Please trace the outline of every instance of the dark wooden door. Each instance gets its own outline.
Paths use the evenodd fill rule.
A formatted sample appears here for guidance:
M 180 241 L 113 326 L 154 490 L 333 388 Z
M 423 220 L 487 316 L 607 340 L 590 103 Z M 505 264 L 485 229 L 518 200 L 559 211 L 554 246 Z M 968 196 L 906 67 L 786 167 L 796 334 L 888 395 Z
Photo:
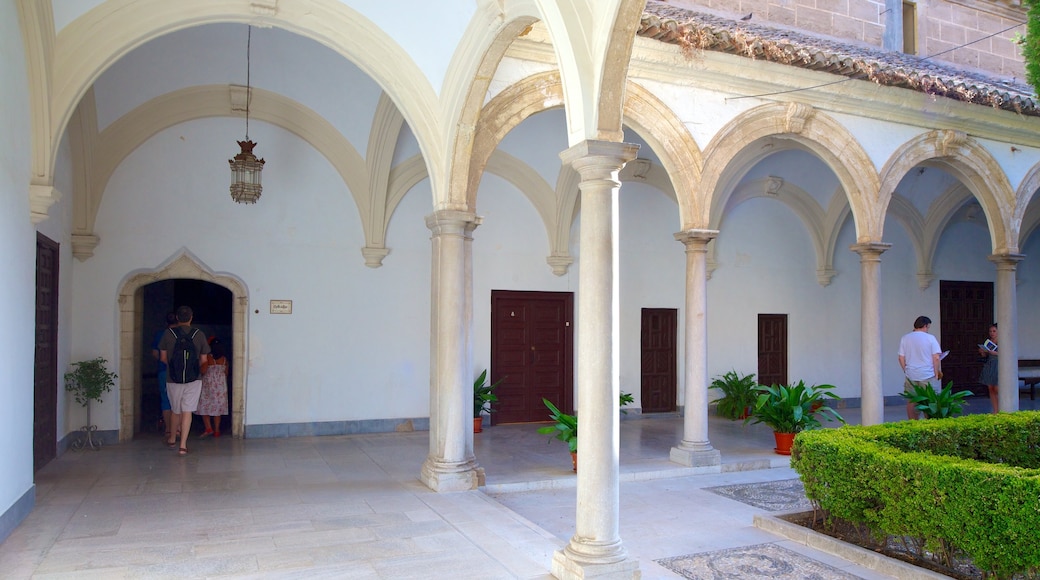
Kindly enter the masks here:
M 758 314 L 758 383 L 765 385 L 783 385 L 788 384 L 788 357 L 787 314 Z
M 550 400 L 565 412 L 573 412 L 573 293 L 504 291 L 496 290 L 492 292 L 492 343 L 490 381 L 503 380 L 496 390 L 498 401 L 492 405 L 491 423 L 535 422 L 548 420 L 548 411 L 542 402 L 543 397 Z
M 988 326 L 994 322 L 994 291 L 992 282 L 940 281 L 940 345 L 943 350 L 950 350 L 950 354 L 942 361 L 943 383 L 952 382 L 957 390 L 970 389 L 977 394 L 988 394 L 986 387 L 977 382 L 983 364 L 978 361 L 978 344 L 987 338 Z
M 671 412 L 676 410 L 677 383 L 677 310 L 643 308 L 641 314 L 641 409 L 642 413 L 663 412 Z
M 57 357 L 58 293 L 59 244 L 37 232 L 35 347 L 34 387 L 34 472 L 56 457 L 57 403 L 58 380 Z

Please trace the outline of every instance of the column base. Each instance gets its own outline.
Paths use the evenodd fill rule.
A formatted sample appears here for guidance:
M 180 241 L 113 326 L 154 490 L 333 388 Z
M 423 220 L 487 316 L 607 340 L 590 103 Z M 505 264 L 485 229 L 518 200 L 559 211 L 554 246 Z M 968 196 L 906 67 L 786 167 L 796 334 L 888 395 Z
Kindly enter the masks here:
M 681 444 L 670 449 L 669 458 L 672 462 L 691 467 L 716 466 L 721 466 L 721 454 L 719 450 L 715 449 L 708 444 L 688 447 Z
M 419 478 L 421 482 L 432 490 L 438 492 L 470 491 L 485 485 L 485 473 L 484 468 L 479 466 L 474 462 L 460 464 L 436 462 L 428 458 L 423 464 Z
M 575 560 L 565 549 L 554 553 L 551 569 L 552 576 L 560 580 L 576 580 L 592 578 L 611 579 L 641 579 L 641 574 L 638 564 L 638 560 L 625 557 L 621 560 L 613 562 L 605 562 L 601 563 Z

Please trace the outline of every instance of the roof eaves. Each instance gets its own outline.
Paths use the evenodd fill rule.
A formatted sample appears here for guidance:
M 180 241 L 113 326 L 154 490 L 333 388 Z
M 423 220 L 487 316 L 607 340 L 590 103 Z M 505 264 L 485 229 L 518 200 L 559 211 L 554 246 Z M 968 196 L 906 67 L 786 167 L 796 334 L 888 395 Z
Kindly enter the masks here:
M 697 50 L 709 50 L 870 81 L 885 86 L 899 87 L 969 103 L 1006 110 L 1025 115 L 1040 117 L 1040 109 L 1028 86 L 1012 81 L 1001 81 L 916 56 L 889 52 L 795 32 L 732 20 L 651 1 L 647 5 L 637 32 L 639 36 L 677 45 L 688 55 Z

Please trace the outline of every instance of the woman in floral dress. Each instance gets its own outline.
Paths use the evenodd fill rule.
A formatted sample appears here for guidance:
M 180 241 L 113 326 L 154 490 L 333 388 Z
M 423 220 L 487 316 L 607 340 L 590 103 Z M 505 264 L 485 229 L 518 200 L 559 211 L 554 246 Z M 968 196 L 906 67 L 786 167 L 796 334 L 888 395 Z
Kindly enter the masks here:
M 201 437 L 220 437 L 220 429 L 222 416 L 228 414 L 227 382 L 227 359 L 222 344 L 215 337 L 211 342 L 211 353 L 212 361 L 206 366 L 202 376 L 202 388 L 198 406 L 196 413 L 202 417 L 205 430 Z

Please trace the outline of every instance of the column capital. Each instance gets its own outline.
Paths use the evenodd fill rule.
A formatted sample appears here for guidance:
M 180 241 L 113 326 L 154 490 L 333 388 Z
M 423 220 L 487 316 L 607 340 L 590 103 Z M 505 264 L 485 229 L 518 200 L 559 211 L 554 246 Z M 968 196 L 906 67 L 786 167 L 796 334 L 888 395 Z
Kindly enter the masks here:
M 986 258 L 995 264 L 998 270 L 1003 269 L 1008 269 L 1013 270 L 1017 269 L 1017 264 L 1025 259 L 1026 255 L 1015 253 L 991 254 Z
M 675 239 L 686 246 L 688 250 L 696 250 L 705 251 L 707 244 L 719 235 L 719 230 L 699 229 L 690 229 L 678 232 L 673 235 Z
M 468 212 L 455 210 L 439 210 L 425 217 L 425 223 L 435 236 L 447 234 L 467 235 L 471 234 L 474 229 L 482 223 L 483 218 L 472 212 Z
M 599 166 L 605 171 L 604 177 L 612 171 L 618 171 L 629 161 L 635 159 L 640 146 L 636 144 L 596 140 L 585 140 L 561 152 L 560 157 L 564 163 L 572 166 L 580 172 L 584 169 Z
M 862 260 L 879 260 L 881 254 L 891 248 L 892 244 L 880 242 L 865 242 L 851 245 L 849 249 L 859 254 Z

